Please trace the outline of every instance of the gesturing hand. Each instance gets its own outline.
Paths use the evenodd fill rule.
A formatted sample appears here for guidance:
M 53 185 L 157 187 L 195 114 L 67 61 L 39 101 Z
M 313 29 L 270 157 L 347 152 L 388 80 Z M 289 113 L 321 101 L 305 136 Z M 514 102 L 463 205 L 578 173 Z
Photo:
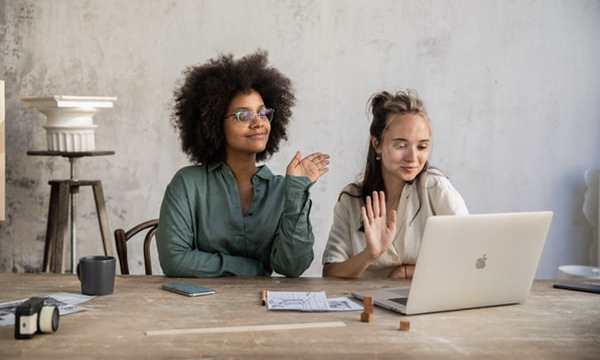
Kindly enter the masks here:
M 329 155 L 320 153 L 314 153 L 301 160 L 301 154 L 298 150 L 287 167 L 286 175 L 308 177 L 313 184 L 319 177 L 320 177 L 328 171 Z
M 375 259 L 383 254 L 393 242 L 396 231 L 396 211 L 392 210 L 388 216 L 386 216 L 386 208 L 385 195 L 382 190 L 378 193 L 374 191 L 372 198 L 367 196 L 365 205 L 361 209 L 367 246 L 367 250 L 371 256 Z

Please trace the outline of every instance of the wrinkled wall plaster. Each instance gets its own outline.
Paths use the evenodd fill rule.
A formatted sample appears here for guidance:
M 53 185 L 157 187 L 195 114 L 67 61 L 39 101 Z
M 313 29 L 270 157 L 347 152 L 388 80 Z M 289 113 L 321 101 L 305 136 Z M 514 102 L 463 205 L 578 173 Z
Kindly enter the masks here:
M 272 63 L 294 80 L 298 101 L 290 131 L 290 139 L 268 163 L 275 173 L 283 173 L 294 152 L 326 151 L 332 155 L 331 171 L 313 187 L 312 221 L 315 233 L 315 261 L 305 275 L 320 276 L 320 259 L 332 219 L 332 210 L 340 189 L 362 170 L 368 137 L 367 98 L 375 91 L 415 88 L 426 102 L 432 121 L 434 141 L 432 163 L 448 174 L 473 213 L 552 210 L 555 214 L 537 277 L 555 277 L 558 264 L 588 264 L 591 229 L 583 217 L 584 170 L 600 164 L 600 52 L 600 1 L 543 1 L 308 1 L 241 0 L 221 1 L 134 0 L 46 1 L 0 1 L 0 75 L 6 86 L 6 221 L 0 223 L 0 272 L 36 272 L 41 268 L 49 193 L 48 180 L 69 177 L 67 159 L 25 155 L 28 150 L 43 150 L 46 146 L 42 115 L 23 106 L 19 98 L 52 94 L 118 96 L 115 107 L 95 115 L 97 150 L 115 150 L 116 155 L 81 159 L 77 168 L 81 178 L 103 180 L 111 230 L 157 217 L 163 190 L 175 171 L 187 163 L 169 120 L 171 96 L 183 69 L 225 52 L 241 56 L 261 47 L 269 51 Z M 102 252 L 91 190 L 84 188 L 78 196 L 78 253 L 82 256 Z M 141 258 L 141 249 L 131 249 L 130 258 Z M 132 263 L 132 272 L 142 273 L 141 263 Z

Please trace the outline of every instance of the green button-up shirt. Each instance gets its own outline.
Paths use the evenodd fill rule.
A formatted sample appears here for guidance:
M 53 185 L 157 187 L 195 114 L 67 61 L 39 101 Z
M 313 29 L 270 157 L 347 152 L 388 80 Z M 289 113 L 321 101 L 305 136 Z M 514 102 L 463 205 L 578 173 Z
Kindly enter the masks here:
M 286 276 L 300 276 L 310 265 L 314 257 L 313 250 L 314 237 L 309 219 L 311 204 L 309 197 L 310 180 L 305 177 L 275 176 L 264 164 L 252 179 L 254 195 L 247 214 L 243 216 L 237 186 L 231 169 L 223 163 L 209 165 L 197 165 L 185 167 L 177 172 L 166 189 L 161 207 L 159 225 L 156 236 L 160 263 L 163 271 L 168 276 L 197 277 L 211 277 L 227 275 L 248 276 L 258 276 L 269 274 L 273 271 Z

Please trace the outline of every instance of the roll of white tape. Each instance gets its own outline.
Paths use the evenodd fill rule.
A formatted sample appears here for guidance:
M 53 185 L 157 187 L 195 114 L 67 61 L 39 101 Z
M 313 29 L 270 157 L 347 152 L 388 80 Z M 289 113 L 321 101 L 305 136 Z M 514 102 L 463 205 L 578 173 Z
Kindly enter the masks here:
M 59 318 L 58 309 L 56 306 L 43 306 L 40 311 L 39 326 L 39 330 L 43 333 L 48 333 L 55 332 L 58 327 Z

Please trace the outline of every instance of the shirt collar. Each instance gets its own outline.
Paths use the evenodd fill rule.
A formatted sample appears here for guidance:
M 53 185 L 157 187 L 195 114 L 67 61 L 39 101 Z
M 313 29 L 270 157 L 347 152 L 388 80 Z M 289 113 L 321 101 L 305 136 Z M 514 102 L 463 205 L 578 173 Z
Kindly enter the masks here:
M 274 176 L 274 175 L 269 168 L 265 165 L 261 165 L 255 175 L 256 176 L 262 179 L 267 180 L 271 180 Z M 223 166 L 228 166 L 223 162 L 222 161 L 211 164 L 208 165 L 208 170 L 210 171 L 214 171 L 221 168 Z
M 209 171 L 214 171 L 216 169 L 221 167 L 224 164 L 221 160 L 220 162 L 218 162 L 210 164 L 207 166 Z
M 265 180 L 271 180 L 274 176 L 274 175 L 269 168 L 265 165 L 261 165 L 260 167 L 259 165 L 259 169 L 255 175 Z

